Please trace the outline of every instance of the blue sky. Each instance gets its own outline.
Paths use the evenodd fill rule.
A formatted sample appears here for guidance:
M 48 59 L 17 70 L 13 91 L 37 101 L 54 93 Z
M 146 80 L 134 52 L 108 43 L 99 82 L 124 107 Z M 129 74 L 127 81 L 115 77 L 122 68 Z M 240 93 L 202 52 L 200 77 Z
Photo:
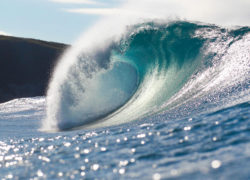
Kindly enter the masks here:
M 154 18 L 167 19 L 167 17 L 209 23 L 214 23 L 220 25 L 233 26 L 235 25 L 250 26 L 250 1 L 248 0 L 0 0 L 0 34 L 8 34 L 13 36 L 33 38 L 44 40 L 60 42 L 71 44 L 86 30 L 97 21 L 105 15 L 118 16 L 116 15 L 125 16 L 130 15 L 130 18 L 137 18 L 141 17 L 146 18 Z M 126 5 L 119 9 L 119 5 L 126 2 Z
M 84 10 L 92 9 L 92 11 L 97 8 L 113 8 L 119 5 L 123 0 L 57 0 L 1 0 L 0 5 L 0 34 L 6 34 L 14 36 L 23 37 L 33 38 L 51 41 L 61 42 L 66 43 L 71 43 L 79 37 L 82 32 L 88 28 L 100 18 L 105 13 L 85 12 L 84 14 Z M 79 13 L 79 8 L 83 11 Z

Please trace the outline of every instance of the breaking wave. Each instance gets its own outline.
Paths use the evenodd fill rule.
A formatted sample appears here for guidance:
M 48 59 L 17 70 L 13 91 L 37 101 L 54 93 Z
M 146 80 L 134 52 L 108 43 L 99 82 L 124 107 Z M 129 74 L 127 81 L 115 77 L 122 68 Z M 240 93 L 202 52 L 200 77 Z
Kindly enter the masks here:
M 192 113 L 198 113 L 235 103 L 235 99 L 244 101 L 249 100 L 250 44 L 250 27 L 244 27 L 228 29 L 209 24 L 204 24 L 185 21 L 160 22 L 151 21 L 126 27 L 118 36 L 110 36 L 106 39 L 97 40 L 93 46 L 71 50 L 58 65 L 50 84 L 47 97 L 47 116 L 43 123 L 43 130 L 63 130 L 82 127 L 96 127 L 114 125 L 159 115 L 171 116 L 173 118 L 186 116 Z

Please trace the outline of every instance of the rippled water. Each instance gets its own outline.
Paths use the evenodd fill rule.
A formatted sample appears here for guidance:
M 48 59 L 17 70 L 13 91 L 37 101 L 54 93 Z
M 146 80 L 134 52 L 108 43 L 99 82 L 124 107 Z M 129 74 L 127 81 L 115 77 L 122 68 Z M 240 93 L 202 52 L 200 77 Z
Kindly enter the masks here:
M 0 105 L 0 179 L 61 179 L 138 179 L 249 179 L 250 175 L 249 167 L 250 163 L 250 103 L 248 102 L 238 104 L 233 106 L 208 113 L 199 114 L 180 119 L 170 119 L 165 115 L 139 121 L 128 124 L 91 130 L 82 130 L 52 133 L 44 133 L 38 131 L 41 119 L 44 117 L 44 110 L 45 102 L 44 98 L 30 98 L 16 100 Z

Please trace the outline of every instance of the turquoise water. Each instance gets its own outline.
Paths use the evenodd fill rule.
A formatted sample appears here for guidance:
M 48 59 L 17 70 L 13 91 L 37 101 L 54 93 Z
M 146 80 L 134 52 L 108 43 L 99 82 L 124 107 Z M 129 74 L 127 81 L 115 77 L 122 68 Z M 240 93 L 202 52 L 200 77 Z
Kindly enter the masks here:
M 214 25 L 206 25 L 187 22 L 155 23 L 151 22 L 130 27 L 119 40 L 100 50 L 96 50 L 94 54 L 80 54 L 76 63 L 70 69 L 67 76 L 58 93 L 61 99 L 57 102 L 56 121 L 47 130 L 59 130 L 54 132 L 46 131 L 46 102 L 45 97 L 17 99 L 0 105 L 0 178 L 5 179 L 142 179 L 249 179 L 250 149 L 250 93 L 249 89 L 250 81 L 250 36 L 248 27 L 229 29 L 222 28 Z

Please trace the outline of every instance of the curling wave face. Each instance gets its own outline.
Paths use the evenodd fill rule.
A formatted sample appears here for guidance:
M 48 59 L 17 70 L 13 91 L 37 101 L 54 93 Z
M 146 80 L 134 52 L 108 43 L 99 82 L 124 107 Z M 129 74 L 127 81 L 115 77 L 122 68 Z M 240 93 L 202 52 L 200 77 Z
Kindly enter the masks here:
M 50 83 L 47 99 L 47 116 L 43 123 L 43 130 L 62 130 L 82 127 L 96 127 L 113 125 L 164 114 L 172 115 L 172 117 L 185 116 L 193 112 L 202 112 L 222 105 L 226 106 L 232 102 L 232 98 L 240 99 L 249 98 L 250 49 L 249 51 L 250 39 L 249 28 L 245 27 L 230 30 L 211 25 L 207 25 L 181 21 L 167 23 L 152 22 L 139 24 L 129 27 L 116 38 L 109 38 L 105 45 L 99 45 L 91 49 L 78 51 L 74 56 L 70 55 L 71 62 L 59 64 Z

